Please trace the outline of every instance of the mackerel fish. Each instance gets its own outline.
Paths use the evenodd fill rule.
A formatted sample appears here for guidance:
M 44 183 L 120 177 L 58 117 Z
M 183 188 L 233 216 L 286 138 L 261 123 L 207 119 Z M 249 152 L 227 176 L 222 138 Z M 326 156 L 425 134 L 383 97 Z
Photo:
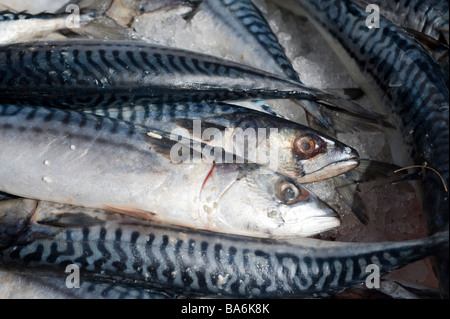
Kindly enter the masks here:
M 123 39 L 136 40 L 141 38 L 139 36 L 127 28 L 120 25 L 104 14 L 111 6 L 112 0 L 93 1 L 91 0 L 76 1 L 76 4 L 69 2 L 55 13 L 49 13 L 45 12 L 37 14 L 32 14 L 25 12 L 0 11 L 0 44 L 12 44 L 26 41 L 45 36 L 53 32 L 58 31 L 72 32 L 81 36 L 112 40 Z
M 136 287 L 155 289 L 169 295 L 192 297 L 230 297 L 239 298 L 322 297 L 336 294 L 355 285 L 364 284 L 370 273 L 367 267 L 378 267 L 380 276 L 448 247 L 448 231 L 425 238 L 400 242 L 356 243 L 332 242 L 309 238 L 293 240 L 270 240 L 213 233 L 160 225 L 105 211 L 21 199 L 0 203 L 0 228 L 8 230 L 0 238 L 0 267 L 7 269 L 24 269 L 51 273 L 56 277 L 65 275 L 66 266 L 71 264 L 79 267 L 81 280 L 94 280 L 119 283 Z
M 300 184 L 263 166 L 251 163 L 229 164 L 222 160 L 223 154 L 204 157 L 176 141 L 164 137 L 165 133 L 140 127 L 120 120 L 75 111 L 14 105 L 0 105 L 0 147 L 2 151 L 0 155 L 0 191 L 17 196 L 110 210 L 160 222 L 207 230 L 252 236 L 271 237 L 309 236 L 339 226 L 341 221 L 335 211 Z M 211 154 L 203 148 L 202 153 Z
M 418 0 L 408 1 L 402 0 L 390 1 L 376 0 L 378 1 L 358 0 L 354 0 L 356 3 L 365 7 L 370 4 L 379 6 L 381 14 L 392 22 L 408 31 L 439 63 L 448 76 L 449 62 L 449 4 L 448 0 L 428 0 L 422 1 Z
M 422 183 L 423 205 L 427 227 L 430 234 L 448 227 L 448 192 L 443 183 L 449 186 L 449 103 L 448 78 L 439 65 L 424 48 L 420 45 L 404 30 L 380 16 L 380 28 L 370 28 L 365 24 L 369 13 L 349 1 L 319 0 L 321 1 L 299 0 L 291 1 L 277 0 L 275 2 L 297 13 L 306 14 L 346 66 L 355 82 L 360 86 L 372 102 L 375 108 L 385 107 L 391 114 L 401 132 L 401 138 L 392 135 L 390 142 L 396 164 L 403 165 L 419 164 L 436 170 L 440 176 L 431 170 L 424 169 Z M 448 255 L 443 254 L 439 263 L 435 263 L 435 271 L 441 286 L 443 296 L 448 297 Z M 406 144 L 408 151 L 407 155 L 402 152 Z
M 413 30 L 419 32 L 443 43 L 449 44 L 449 2 L 446 0 L 398 0 L 391 1 L 381 0 L 368 1 L 370 0 L 352 0 L 358 4 L 373 4 L 378 6 L 382 15 L 397 25 L 405 28 L 409 30 Z
M 195 103 L 155 104 L 142 106 L 93 108 L 83 109 L 84 112 L 118 119 L 162 131 L 183 133 L 188 146 L 193 147 L 195 141 L 203 143 L 212 147 L 218 147 L 229 153 L 235 154 L 241 159 L 271 167 L 278 172 L 291 178 L 300 183 L 306 183 L 319 181 L 342 174 L 354 168 L 358 165 L 359 156 L 356 150 L 305 126 L 278 117 L 239 106 L 217 102 L 200 102 Z M 257 149 L 266 150 L 262 157 L 258 155 Z M 274 158 L 268 159 L 265 152 L 273 153 Z
M 39 273 L 19 272 L 12 270 L 0 271 L 0 298 L 5 299 L 102 299 L 169 299 L 166 295 L 146 289 L 139 289 L 123 285 L 119 283 L 108 283 L 84 279 L 75 285 L 75 282 L 67 286 L 67 278 L 51 276 L 43 272 Z M 66 272 L 67 277 L 71 272 Z
M 256 99 L 290 99 L 311 100 L 333 106 L 340 110 L 354 114 L 369 121 L 379 121 L 384 117 L 366 110 L 354 102 L 314 88 L 307 87 L 297 82 L 241 64 L 212 56 L 185 50 L 160 46 L 142 42 L 85 40 L 73 41 L 51 41 L 31 42 L 0 46 L 0 103 L 18 103 L 65 108 L 116 106 L 156 103 L 247 100 Z
M 0 44 L 9 44 L 33 39 L 50 33 L 58 30 L 67 29 L 71 26 L 78 27 L 90 23 L 95 19 L 90 14 L 80 15 L 80 20 L 76 24 L 69 18 L 71 18 L 70 14 L 64 14 L 58 15 L 47 13 L 43 13 L 35 15 L 23 12 L 19 13 L 8 11 L 0 11 Z

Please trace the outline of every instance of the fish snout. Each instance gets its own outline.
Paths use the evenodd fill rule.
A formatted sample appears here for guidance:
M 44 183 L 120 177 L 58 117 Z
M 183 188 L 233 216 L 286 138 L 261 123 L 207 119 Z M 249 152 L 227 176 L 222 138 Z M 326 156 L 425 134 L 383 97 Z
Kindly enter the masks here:
M 341 142 L 337 141 L 336 140 L 334 147 L 334 151 L 333 153 L 337 155 L 335 156 L 340 158 L 336 158 L 336 161 L 341 160 L 341 161 L 350 160 L 357 160 L 360 158 L 359 154 L 357 150 Z

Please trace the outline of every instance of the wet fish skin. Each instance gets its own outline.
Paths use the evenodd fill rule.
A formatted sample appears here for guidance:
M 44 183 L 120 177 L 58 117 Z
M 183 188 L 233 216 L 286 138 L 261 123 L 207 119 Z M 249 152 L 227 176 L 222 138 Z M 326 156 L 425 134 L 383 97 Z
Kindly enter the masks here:
M 258 135 L 258 147 L 264 144 L 271 153 L 276 147 L 277 161 L 277 172 L 292 178 L 300 183 L 307 183 L 314 182 L 339 175 L 357 166 L 359 156 L 356 150 L 343 144 L 308 127 L 274 116 L 234 105 L 217 102 L 201 102 L 196 103 L 154 104 L 142 106 L 93 108 L 83 109 L 84 112 L 115 118 L 127 121 L 153 129 L 164 130 L 170 132 L 177 129 L 188 130 L 191 137 L 213 147 L 222 147 L 225 152 L 233 153 L 233 149 L 238 151 L 237 155 L 248 160 L 250 159 L 249 152 L 251 142 L 247 144 L 240 134 L 248 129 L 253 129 Z M 207 129 L 214 128 L 221 131 L 223 138 L 218 140 L 203 136 L 194 136 L 194 121 L 198 121 L 202 127 L 201 135 Z M 301 140 L 312 142 L 317 151 L 306 156 L 297 146 Z M 271 165 L 266 159 L 257 157 L 255 162 L 262 165 Z M 277 129 L 276 136 L 272 138 L 270 129 Z M 263 129 L 266 135 L 261 138 L 258 129 Z M 237 137 L 233 141 L 233 136 Z M 241 155 L 240 150 L 244 151 Z
M 158 130 L 149 130 L 124 121 L 75 111 L 15 105 L 0 105 L 0 162 L 6 163 L 0 167 L 0 191 L 25 198 L 33 198 L 97 208 L 106 208 L 123 213 L 167 223 L 203 229 L 265 237 L 307 236 L 339 226 L 340 221 L 335 211 L 300 184 L 267 168 L 251 163 L 234 164 L 220 163 L 223 153 L 217 155 L 216 162 L 202 159 L 199 154 L 158 133 Z M 180 158 L 176 157 L 179 146 L 186 149 Z
M 67 264 L 77 264 L 80 268 L 81 280 L 114 280 L 124 285 L 132 284 L 137 287 L 158 288 L 158 291 L 185 296 L 256 298 L 303 297 L 309 298 L 334 295 L 357 284 L 365 283 L 366 277 L 372 272 L 366 272 L 366 265 L 378 264 L 381 276 L 441 249 L 448 250 L 448 231 L 426 238 L 401 242 L 363 243 L 347 243 L 331 242 L 308 238 L 288 241 L 280 240 L 266 240 L 171 227 L 135 220 L 123 215 L 66 206 L 69 212 L 74 209 L 81 211 L 97 222 L 91 226 L 71 226 L 70 222 L 53 226 L 58 214 L 66 215 L 64 206 L 41 202 L 33 214 L 32 223 L 16 237 L 9 247 L 0 250 L 0 266 L 33 269 L 44 269 L 56 275 L 62 275 Z M 42 227 L 49 228 L 43 237 Z
M 266 71 L 276 74 L 284 76 L 294 81 L 301 83 L 298 75 L 275 35 L 272 31 L 268 23 L 258 8 L 249 0 L 203 0 L 199 9 L 207 12 L 215 17 L 215 19 L 222 29 L 227 30 L 229 41 L 239 41 L 240 45 L 229 44 L 229 49 L 237 55 L 244 55 L 246 60 L 252 65 Z M 247 50 L 247 47 L 252 48 Z
M 392 22 L 408 31 L 416 40 L 422 44 L 439 63 L 448 76 L 449 62 L 449 4 L 447 0 L 427 0 L 423 1 L 417 0 L 409 1 L 403 0 L 389 1 L 379 0 L 375 1 L 359 0 L 353 0 L 364 8 L 370 4 L 378 5 L 380 9 L 380 13 Z
M 305 100 L 320 100 L 365 118 L 380 118 L 380 114 L 374 114 L 352 102 L 327 93 L 254 68 L 211 56 L 179 49 L 164 47 L 141 42 L 77 40 L 73 41 L 30 42 L 0 47 L 0 103 L 19 103 L 64 108 L 118 106 L 153 103 L 163 103 L 213 101 L 230 101 L 234 100 L 290 98 Z
M 420 32 L 431 37 L 436 40 L 449 44 L 449 2 L 446 0 L 398 0 L 391 1 L 381 0 L 368 1 L 370 0 L 355 0 L 356 3 L 362 3 L 366 5 L 370 4 L 374 4 L 379 6 L 381 14 L 391 21 L 400 26 Z
M 368 28 L 365 23 L 368 14 L 350 1 L 342 1 L 322 0 L 318 1 L 300 0 L 291 1 L 277 0 L 275 2 L 296 12 L 306 13 L 323 36 L 347 67 L 356 83 L 361 87 L 376 107 L 385 106 L 397 117 L 398 125 L 402 133 L 402 144 L 409 148 L 409 160 L 402 158 L 394 159 L 398 165 L 424 164 L 436 170 L 441 174 L 446 185 L 449 185 L 449 106 L 448 77 L 437 63 L 408 33 L 381 17 L 380 28 Z M 448 227 L 448 193 L 444 188 L 438 175 L 431 171 L 424 169 L 423 192 L 423 204 L 428 231 L 430 234 Z M 448 256 L 442 256 L 446 260 L 437 276 L 443 288 L 442 294 L 448 297 Z M 401 156 L 401 148 L 397 147 L 392 156 Z

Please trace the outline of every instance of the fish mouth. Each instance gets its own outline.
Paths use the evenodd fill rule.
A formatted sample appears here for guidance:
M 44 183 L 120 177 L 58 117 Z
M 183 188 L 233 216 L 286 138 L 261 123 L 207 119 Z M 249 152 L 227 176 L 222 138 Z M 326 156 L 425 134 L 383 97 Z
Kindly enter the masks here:
M 305 236 L 312 236 L 338 227 L 342 224 L 340 219 L 337 215 L 335 216 L 319 216 L 307 218 L 304 222 L 302 234 Z
M 340 175 L 358 166 L 359 164 L 359 157 L 356 156 L 351 158 L 339 161 L 334 162 L 327 165 L 303 176 L 298 178 L 298 182 L 305 183 L 322 181 L 323 180 Z

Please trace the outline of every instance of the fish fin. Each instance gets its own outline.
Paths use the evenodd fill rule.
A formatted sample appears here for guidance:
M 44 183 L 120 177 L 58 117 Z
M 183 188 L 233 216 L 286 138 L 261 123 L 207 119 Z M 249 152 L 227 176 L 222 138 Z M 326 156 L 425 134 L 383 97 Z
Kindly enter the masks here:
M 369 218 L 365 212 L 366 211 L 366 207 L 361 197 L 359 187 L 359 183 L 376 181 L 380 181 L 380 184 L 371 187 L 367 192 L 386 185 L 395 183 L 406 180 L 411 180 L 414 174 L 408 174 L 404 171 L 395 172 L 401 167 L 392 163 L 363 159 L 359 159 L 360 164 L 355 168 L 339 176 L 333 178 L 337 191 L 342 197 L 348 206 L 355 215 L 359 221 L 366 225 L 368 224 Z M 399 173 L 406 176 L 397 177 Z
M 256 107 L 254 109 L 262 112 L 267 113 L 274 116 L 281 117 L 278 113 L 273 110 L 273 108 L 264 101 L 262 100 L 251 100 L 253 101 L 249 101 Z
M 305 110 L 305 114 L 307 118 L 308 123 L 311 125 L 316 125 L 318 130 L 320 130 L 319 128 L 325 129 L 331 134 L 335 136 L 336 132 L 334 122 L 331 115 L 327 109 L 319 104 L 313 102 L 308 100 L 291 100 L 300 105 Z
M 163 0 L 154 0 L 152 1 L 145 1 L 145 3 L 140 4 L 136 4 L 134 9 L 142 14 L 147 13 L 156 14 L 160 15 L 165 13 L 178 15 L 186 20 L 190 20 L 196 13 L 199 7 L 203 0 L 169 0 L 171 1 Z
M 380 161 L 371 160 L 365 159 L 360 159 L 357 167 L 345 173 L 346 176 L 355 182 L 367 182 L 377 180 L 383 178 L 390 178 L 398 176 L 395 172 L 397 170 L 401 167 L 392 163 Z M 402 171 L 398 173 L 406 174 Z
M 357 183 L 352 180 L 341 175 L 333 178 L 333 182 L 335 183 L 337 192 L 341 195 L 347 205 L 355 216 L 362 224 L 367 225 L 369 222 L 369 217 L 366 213 L 367 209 L 359 193 L 360 193 Z
M 12 195 L 7 193 L 1 192 L 0 193 L 0 201 L 8 200 L 18 198 L 18 196 Z
M 69 5 L 74 5 L 79 6 L 80 14 L 84 16 L 88 16 L 92 17 L 92 21 L 88 21 L 87 23 L 83 24 L 76 28 L 70 28 L 69 30 L 74 33 L 89 38 L 109 40 L 138 40 L 143 39 L 130 29 L 117 23 L 116 21 L 106 15 L 106 13 L 111 7 L 113 0 L 104 0 L 100 1 L 96 0 L 71 0 L 56 12 L 59 13 L 65 13 Z
M 136 207 L 123 205 L 110 205 L 107 204 L 103 205 L 105 209 L 118 213 L 137 218 L 147 220 L 153 220 L 153 219 L 156 214 L 156 213 L 141 209 Z
M 272 108 L 272 106 L 268 104 L 263 100 L 246 100 L 244 101 L 227 101 L 225 104 L 247 109 L 254 110 L 272 115 L 278 117 L 284 117 L 280 115 Z
M 410 35 L 429 52 L 430 52 L 432 55 L 434 51 L 439 50 L 443 50 L 448 51 L 450 46 L 446 43 L 435 39 L 419 31 L 405 27 L 403 27 Z
M 93 217 L 82 213 L 82 208 L 80 208 L 80 213 L 69 212 L 51 215 L 51 217 L 47 219 L 38 221 L 39 224 L 47 225 L 51 226 L 60 227 L 78 227 L 91 226 L 102 225 L 106 222 Z
M 421 299 L 438 299 L 440 298 L 438 290 L 431 287 L 425 286 L 421 286 L 417 284 L 401 281 L 391 281 L 394 283 Z
M 391 183 L 397 183 L 407 181 L 417 181 L 423 179 L 423 173 L 420 171 L 412 173 L 410 173 L 405 175 L 405 176 L 392 180 Z
M 365 93 L 359 88 L 326 88 L 328 89 L 324 89 L 324 91 L 337 95 L 341 96 L 350 100 L 358 100 L 365 96 Z
M 226 153 L 222 147 L 218 146 L 210 146 L 196 139 L 194 139 L 190 136 L 172 135 L 171 133 L 153 129 L 150 130 L 143 128 L 150 140 L 149 139 L 150 148 L 169 159 L 175 163 L 189 162 L 193 159 L 199 158 L 207 162 L 211 162 L 214 161 L 222 163 L 228 163 L 231 161 L 234 163 L 243 163 L 244 159 L 231 153 Z M 176 150 L 174 146 L 178 146 L 182 154 L 175 155 Z M 214 154 L 207 154 L 205 150 L 210 150 Z M 187 121 L 192 124 L 192 119 Z M 218 128 L 215 124 L 211 127 Z M 176 158 L 172 158 L 172 154 L 176 156 Z
M 316 102 L 326 107 L 330 107 L 335 110 L 342 112 L 346 112 L 355 116 L 355 117 L 376 120 L 382 119 L 386 119 L 387 116 L 368 110 L 359 104 L 353 101 L 341 96 L 329 93 L 322 91 L 322 93 L 315 93 Z
M 370 131 L 381 131 L 387 128 L 392 128 L 395 126 L 383 119 L 375 119 L 361 118 L 350 113 L 337 111 L 330 107 L 319 106 L 321 115 L 326 119 L 329 124 L 325 126 L 323 123 L 318 120 L 317 116 L 312 116 L 309 112 L 305 112 L 309 126 L 310 126 L 322 132 L 326 129 L 326 132 L 334 136 L 338 133 L 342 133 Z
M 348 206 L 360 222 L 367 226 L 369 218 L 365 211 L 367 210 L 360 194 L 359 183 L 380 180 L 391 179 L 387 182 L 384 181 L 382 185 L 384 185 L 392 182 L 393 177 L 397 175 L 394 172 L 400 167 L 394 164 L 386 162 L 363 159 L 359 159 L 360 164 L 355 168 L 337 177 L 333 178 L 337 192 L 341 195 Z M 369 190 L 371 190 L 381 186 L 375 186 Z
M 440 65 L 447 77 L 447 85 L 448 87 L 449 65 L 449 46 L 444 36 L 441 40 L 437 40 L 419 31 L 407 28 L 404 28 L 407 32 L 411 34 L 416 41 L 426 50 L 431 54 Z
M 106 16 L 100 16 L 95 18 L 95 20 L 85 25 L 75 29 L 71 29 L 71 31 L 78 34 L 89 38 L 109 40 L 138 40 L 142 39 L 137 33 L 133 32 L 130 28 L 120 25 L 112 19 Z
M 305 110 L 307 112 L 317 119 L 316 122 L 323 127 L 331 130 L 332 122 L 329 115 L 325 114 L 324 109 L 320 109 L 320 106 L 331 109 L 337 112 L 345 112 L 352 115 L 360 120 L 365 119 L 375 123 L 386 119 L 387 116 L 368 110 L 359 104 L 345 97 L 330 93 L 323 90 L 312 89 L 307 87 L 303 87 L 312 95 L 312 99 L 300 97 L 297 98 L 292 96 L 296 103 L 302 106 Z
M 64 13 L 66 12 L 66 8 L 70 5 L 74 5 L 78 6 L 81 12 L 86 13 L 87 11 L 91 11 L 96 14 L 102 14 L 106 13 L 107 10 L 109 10 L 113 2 L 113 0 L 100 0 L 102 1 L 94 0 L 70 0 L 63 6 L 54 13 L 59 14 Z

